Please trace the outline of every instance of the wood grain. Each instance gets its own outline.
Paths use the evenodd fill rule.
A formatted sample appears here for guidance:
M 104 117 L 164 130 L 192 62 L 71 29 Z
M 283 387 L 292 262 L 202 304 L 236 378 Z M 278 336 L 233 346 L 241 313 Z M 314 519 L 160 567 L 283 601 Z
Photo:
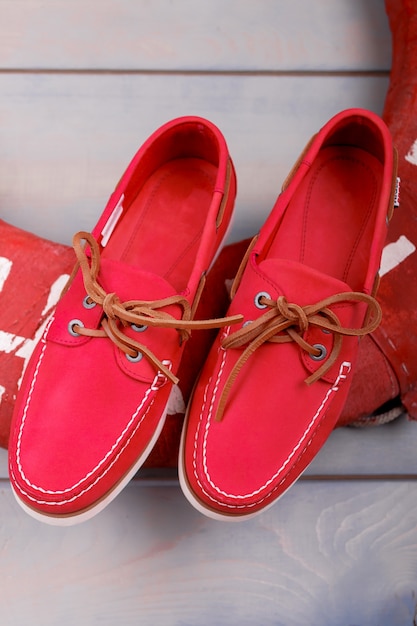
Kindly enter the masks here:
M 322 449 L 302 476 L 300 480 L 320 479 L 325 480 L 349 478 L 359 480 L 363 477 L 388 477 L 399 480 L 405 476 L 409 479 L 417 479 L 417 424 L 408 421 L 405 415 L 391 423 L 380 427 L 359 428 L 341 428 L 334 431 Z M 137 479 L 144 484 L 159 484 L 166 478 L 170 482 L 176 482 L 176 473 L 149 469 L 140 471 L 137 475 Z M 7 454 L 4 449 L 0 449 L 0 480 L 8 478 L 7 463 Z
M 129 0 L 74 0 L 67 2 L 52 0 L 0 0 L 0 69 L 65 70 L 228 71 L 386 71 L 390 65 L 391 41 L 383 0 L 339 0 L 333 3 L 328 0 L 278 2 L 271 0 L 230 0 L 205 2 L 189 0 L 141 0 L 133 2 Z
M 269 213 L 281 188 L 282 182 L 307 141 L 332 115 L 345 108 L 360 106 L 381 113 L 388 82 L 386 77 L 320 76 L 263 76 L 81 75 L 0 74 L 0 216 L 14 225 L 59 242 L 70 244 L 73 232 L 92 229 L 117 181 L 142 142 L 161 124 L 178 116 L 193 114 L 205 117 L 216 123 L 225 136 L 237 170 L 238 193 L 232 239 L 239 240 L 255 234 Z
M 46 626 L 60 624 L 106 625 L 157 624 L 161 626 L 249 625 L 320 626 L 412 626 L 417 600 L 417 484 L 359 483 L 311 484 L 299 483 L 272 508 L 253 520 L 238 524 L 219 523 L 203 517 L 190 507 L 176 487 L 141 488 L 133 484 L 98 517 L 79 527 L 64 529 L 41 526 L 18 510 L 8 487 L 0 488 L 2 504 L 0 622 L 8 626 L 20 626 L 28 623 Z

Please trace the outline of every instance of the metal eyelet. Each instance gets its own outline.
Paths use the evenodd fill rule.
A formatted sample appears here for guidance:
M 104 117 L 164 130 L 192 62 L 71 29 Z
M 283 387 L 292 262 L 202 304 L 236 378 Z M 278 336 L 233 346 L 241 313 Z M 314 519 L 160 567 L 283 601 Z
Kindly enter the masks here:
M 147 330 L 148 326 L 146 325 L 141 325 L 131 324 L 132 331 L 133 330 L 137 332 L 143 332 Z
M 255 306 L 259 309 L 263 309 L 267 308 L 267 305 L 261 302 L 261 298 L 264 298 L 271 299 L 271 297 L 269 293 L 265 292 L 260 292 L 255 296 L 254 301 Z
M 242 328 L 243 328 L 249 325 L 254 321 L 252 320 L 248 320 L 246 321 L 242 324 Z
M 96 306 L 96 302 L 92 301 L 89 295 L 86 295 L 82 303 L 84 308 L 87 309 L 91 309 L 95 307 Z
M 82 321 L 78 319 L 73 319 L 68 323 L 68 327 L 67 327 L 69 334 L 73 336 L 74 337 L 78 337 L 81 335 L 78 333 L 74 330 L 74 326 L 78 326 L 82 328 L 84 327 L 84 325 Z
M 315 361 L 320 361 L 326 358 L 327 354 L 327 350 L 325 346 L 317 343 L 312 346 L 321 352 L 317 355 L 310 354 L 311 359 Z
M 143 355 L 142 353 L 138 351 L 136 354 L 137 355 L 132 356 L 126 353 L 125 355 L 127 360 L 132 363 L 136 363 L 140 361 L 143 357 Z

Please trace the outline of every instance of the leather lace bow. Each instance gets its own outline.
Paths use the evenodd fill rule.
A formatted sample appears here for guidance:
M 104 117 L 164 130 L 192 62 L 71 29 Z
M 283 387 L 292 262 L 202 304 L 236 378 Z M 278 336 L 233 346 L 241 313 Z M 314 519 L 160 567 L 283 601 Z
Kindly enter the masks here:
M 85 289 L 90 303 L 101 306 L 103 310 L 103 315 L 100 328 L 87 328 L 74 323 L 73 329 L 77 334 L 92 337 L 107 337 L 113 341 L 116 346 L 128 355 L 134 358 L 139 353 L 146 357 L 156 370 L 176 384 L 179 380 L 168 367 L 148 348 L 125 334 L 122 329 L 128 326 L 170 328 L 178 331 L 181 343 L 189 337 L 193 329 L 208 329 L 217 328 L 241 321 L 242 316 L 233 316 L 224 318 L 204 320 L 192 320 L 193 310 L 187 299 L 179 295 L 175 295 L 153 301 L 133 300 L 122 302 L 115 293 L 107 293 L 98 282 L 98 277 L 100 266 L 100 247 L 92 235 L 86 232 L 78 232 L 73 239 L 73 246 L 77 257 L 78 263 L 73 273 L 72 279 L 79 266 L 82 273 Z M 171 305 L 179 306 L 182 310 L 181 319 L 176 318 L 163 309 Z M 86 254 L 82 239 L 89 246 L 91 258 Z
M 311 384 L 325 375 L 338 358 L 344 336 L 355 336 L 360 337 L 374 331 L 380 323 L 382 316 L 381 308 L 378 303 L 373 297 L 361 292 L 347 292 L 333 295 L 313 305 L 301 306 L 288 302 L 284 296 L 279 296 L 277 300 L 273 300 L 264 296 L 260 297 L 260 303 L 268 309 L 265 313 L 257 319 L 246 324 L 241 328 L 223 339 L 222 344 L 222 349 L 237 348 L 246 346 L 233 368 L 223 389 L 216 414 L 216 420 L 221 422 L 229 393 L 241 369 L 253 353 L 265 342 L 283 343 L 294 342 L 314 358 L 320 360 L 326 356 L 318 346 L 309 344 L 303 337 L 311 325 L 333 334 L 334 338 L 332 349 L 329 356 L 315 372 L 305 379 L 306 384 Z M 347 328 L 342 326 L 336 313 L 328 307 L 349 302 L 365 303 L 368 307 L 363 328 Z

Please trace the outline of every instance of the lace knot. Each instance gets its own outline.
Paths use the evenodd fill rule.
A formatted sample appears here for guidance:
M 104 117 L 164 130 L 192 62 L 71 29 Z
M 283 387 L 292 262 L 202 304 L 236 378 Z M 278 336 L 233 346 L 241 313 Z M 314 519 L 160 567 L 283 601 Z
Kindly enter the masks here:
M 110 319 L 114 320 L 118 317 L 116 311 L 116 307 L 120 307 L 121 302 L 118 296 L 113 292 L 105 295 L 100 303 L 103 309 L 104 314 Z
M 178 334 L 180 345 L 191 336 L 191 329 L 204 329 L 217 328 L 239 322 L 243 319 L 240 315 L 216 319 L 202 320 L 192 320 L 193 311 L 187 299 L 180 295 L 174 295 L 152 301 L 132 300 L 123 303 L 115 292 L 107 293 L 100 284 L 98 279 L 100 266 L 100 249 L 98 243 L 90 233 L 80 232 L 73 237 L 73 245 L 78 261 L 65 290 L 68 290 L 77 270 L 81 269 L 84 285 L 88 298 L 103 309 L 100 329 L 77 326 L 77 334 L 92 337 L 105 337 L 109 339 L 128 356 L 134 356 L 141 352 L 161 375 L 175 384 L 178 383 L 178 379 L 164 360 L 159 359 L 147 346 L 134 340 L 122 331 L 121 327 L 132 325 L 139 327 L 155 327 L 175 330 Z M 181 314 L 180 318 L 175 317 L 165 309 L 173 305 L 179 306 Z M 82 240 L 90 247 L 90 256 L 86 252 Z M 197 303 L 200 294 L 196 298 Z
M 285 296 L 279 296 L 276 302 L 276 306 L 277 310 L 282 317 L 289 321 L 293 325 L 298 327 L 301 333 L 303 333 L 308 330 L 309 322 L 308 317 L 305 311 L 302 307 L 298 305 L 293 303 L 289 303 Z
M 355 336 L 360 337 L 374 331 L 380 323 L 382 316 L 381 308 L 375 299 L 370 295 L 360 292 L 343 292 L 328 297 L 315 304 L 302 306 L 295 303 L 289 303 L 285 296 L 281 295 L 275 300 L 263 297 L 261 302 L 269 309 L 259 317 L 223 339 L 222 346 L 225 350 L 232 348 L 244 347 L 243 351 L 234 365 L 221 394 L 215 417 L 216 421 L 221 421 L 230 391 L 239 373 L 246 362 L 263 343 L 268 342 L 279 343 L 294 342 L 302 349 L 314 357 L 320 356 L 320 351 L 315 345 L 311 345 L 305 338 L 306 333 L 311 325 L 333 334 L 334 339 L 332 347 L 328 356 L 316 371 L 305 379 L 306 384 L 311 384 L 324 377 L 337 360 L 341 349 L 343 336 Z M 343 303 L 363 303 L 367 308 L 364 324 L 361 328 L 349 328 L 342 326 L 339 318 L 330 307 Z

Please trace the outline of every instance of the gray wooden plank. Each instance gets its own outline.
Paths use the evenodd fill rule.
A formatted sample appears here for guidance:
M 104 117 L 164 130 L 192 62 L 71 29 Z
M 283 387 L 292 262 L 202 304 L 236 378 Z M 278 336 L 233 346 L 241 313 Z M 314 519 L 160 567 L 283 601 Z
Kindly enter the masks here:
M 309 477 L 325 476 L 330 477 L 345 477 L 350 476 L 360 478 L 364 476 L 400 476 L 405 475 L 417 478 L 417 424 L 411 421 L 404 415 L 391 423 L 381 426 L 362 428 L 355 428 L 351 427 L 335 429 L 323 448 L 307 469 L 304 476 Z
M 348 427 L 335 430 L 317 456 L 306 470 L 300 480 L 307 480 L 320 478 L 329 480 L 347 477 L 360 479 L 364 477 L 390 477 L 400 479 L 405 477 L 417 479 L 417 424 L 409 421 L 405 415 L 393 422 L 382 426 L 365 428 L 354 428 Z M 168 481 L 176 482 L 175 470 L 143 469 L 137 474 L 137 478 L 143 485 L 164 484 Z M 8 475 L 7 466 L 7 453 L 4 449 L 0 449 L 0 479 L 7 480 Z
M 98 75 L 66 75 L 0 74 L 0 217 L 8 222 L 54 240 L 69 243 L 75 231 L 93 227 L 117 181 L 140 144 L 160 125 L 177 116 L 193 114 L 204 116 L 217 124 L 226 137 L 238 175 L 238 196 L 231 239 L 237 240 L 253 235 L 260 227 L 271 209 L 285 177 L 307 141 L 320 126 L 341 109 L 359 106 L 381 113 L 388 83 L 387 77 L 351 76 L 250 76 Z
M 52 0 L 27 0 L 21 3 L 14 0 L 0 0 L 0 69 L 53 69 L 241 71 L 283 71 L 330 70 L 381 71 L 390 68 L 391 40 L 383 0 L 314 0 L 293 0 L 289 2 L 237 0 L 214 0 L 210 2 L 187 0 L 142 0 L 134 2 L 127 0 L 102 0 L 98 6 L 96 0 L 74 0 L 67 2 Z
M 143 489 L 132 483 L 101 515 L 80 526 L 62 529 L 39 524 L 19 510 L 8 487 L 0 487 L 2 506 L 0 546 L 1 551 L 0 622 L 8 626 L 21 626 L 29 623 L 35 626 L 114 624 L 157 624 L 161 626 L 251 625 L 298 626 L 411 626 L 416 613 L 417 546 L 417 483 L 371 483 L 298 483 L 273 507 L 256 518 L 236 524 L 217 522 L 201 516 L 185 500 L 177 487 Z

